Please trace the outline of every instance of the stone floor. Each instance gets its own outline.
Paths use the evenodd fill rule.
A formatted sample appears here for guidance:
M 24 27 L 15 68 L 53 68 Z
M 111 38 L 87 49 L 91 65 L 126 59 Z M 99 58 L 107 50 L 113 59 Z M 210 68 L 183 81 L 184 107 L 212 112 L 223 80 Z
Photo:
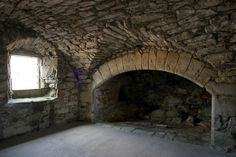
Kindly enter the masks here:
M 206 145 L 210 145 L 210 128 L 202 127 L 204 126 L 193 126 L 195 127 L 189 126 L 171 126 L 171 127 L 167 125 L 155 123 L 148 121 L 128 121 L 130 122 L 126 122 L 99 124 L 108 127 L 110 127 L 122 130 L 127 132 L 136 133 L 136 134 L 141 132 L 145 134 L 149 134 L 151 136 L 156 136 L 167 140 L 184 142 L 193 144 Z
M 32 134 L 24 135 L 6 140 L 0 142 L 0 157 L 74 157 L 138 157 L 190 157 L 236 157 L 236 151 L 228 154 L 209 149 L 209 147 L 190 144 L 173 141 L 169 141 L 158 137 L 159 136 L 150 136 L 143 131 L 138 132 L 136 131 L 130 132 L 128 127 L 123 127 L 123 131 L 117 127 L 109 127 L 112 125 L 100 124 L 95 125 L 89 124 L 91 125 L 83 125 L 65 129 L 67 130 L 52 131 L 48 130 Z M 14 146 L 14 142 L 19 144 L 15 145 Z M 35 139 L 28 139 L 33 137 Z

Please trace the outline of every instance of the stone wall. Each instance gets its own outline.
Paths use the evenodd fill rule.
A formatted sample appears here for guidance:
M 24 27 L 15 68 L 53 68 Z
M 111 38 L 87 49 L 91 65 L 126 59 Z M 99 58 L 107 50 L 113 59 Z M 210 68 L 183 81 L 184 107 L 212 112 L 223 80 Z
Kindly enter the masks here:
M 78 89 L 78 79 L 76 76 L 76 69 L 71 65 L 69 57 L 65 55 L 44 38 L 40 37 L 35 31 L 24 26 L 14 21 L 8 20 L 4 21 L 0 21 L 0 98 L 0 139 L 38 130 L 59 124 L 64 124 L 68 122 L 78 120 L 79 116 L 78 108 L 79 104 Z M 32 98 L 28 100 L 11 100 L 8 98 L 10 94 L 9 91 L 9 75 L 8 66 L 9 54 L 20 52 L 24 54 L 30 53 L 42 57 L 44 62 L 42 68 L 46 72 L 42 76 L 46 88 L 50 84 L 55 83 L 56 89 L 58 89 L 57 94 L 54 90 L 47 94 L 53 94 L 53 97 L 41 98 Z M 54 98 L 56 94 L 57 98 Z
M 26 43 L 26 48 L 34 49 L 34 51 L 49 53 L 54 46 L 62 52 L 73 66 L 81 71 L 79 83 L 80 92 L 79 101 L 79 117 L 88 120 L 93 118 L 93 109 L 91 100 L 92 96 L 93 88 L 89 79 L 90 73 L 95 72 L 96 76 L 95 82 L 105 81 L 113 76 L 113 72 L 117 74 L 130 70 L 146 69 L 161 70 L 179 74 L 184 77 L 190 78 L 211 91 L 214 106 L 213 115 L 215 120 L 212 126 L 219 126 L 212 129 L 214 133 L 219 133 L 219 136 L 212 134 L 216 138 L 216 143 L 227 146 L 233 143 L 223 139 L 234 139 L 235 133 L 235 124 L 234 119 L 236 111 L 235 102 L 236 89 L 235 54 L 235 31 L 236 3 L 232 0 L 165 0 L 167 1 L 159 0 L 155 1 L 149 0 L 131 0 L 127 1 L 121 0 L 97 0 L 85 1 L 48 0 L 40 1 L 23 0 L 19 1 L 1 1 L 0 4 L 0 71 L 0 105 L 6 105 L 8 94 L 8 78 L 4 74 L 7 69 L 6 64 L 7 57 L 4 53 L 8 45 L 15 41 L 25 38 L 13 46 L 15 50 L 21 43 Z M 152 46 L 158 49 L 158 53 L 152 53 L 149 55 L 143 53 L 143 48 Z M 34 41 L 42 44 L 28 44 L 29 40 L 24 39 L 31 37 L 39 37 L 42 42 L 35 40 Z M 132 52 L 138 49 L 143 55 L 143 59 L 139 54 L 132 57 Z M 158 68 L 153 67 L 156 56 Z M 110 64 L 105 64 L 108 60 L 113 62 Z M 9 18 L 15 22 L 9 22 Z M 116 58 L 119 56 L 125 56 L 122 58 Z M 173 53 L 162 53 L 165 52 L 175 52 Z M 22 24 L 28 27 L 22 27 Z M 133 60 L 139 60 L 137 63 Z M 125 69 L 123 69 L 123 60 Z M 111 64 L 113 68 L 109 69 Z
M 94 111 L 94 121 L 99 122 L 106 121 L 110 122 L 119 121 L 123 121 L 127 120 L 131 118 L 135 118 L 135 112 L 137 111 L 137 107 L 133 104 L 129 103 L 122 104 L 122 102 L 119 102 L 120 88 L 124 85 L 128 86 L 131 81 L 127 76 L 122 75 L 114 78 L 106 82 L 102 85 L 94 90 L 94 97 L 93 102 L 94 108 L 93 113 Z
M 1 64 L 0 68 L 1 80 L 0 78 L 1 84 L 0 93 L 1 97 L 0 116 L 0 139 L 33 131 L 37 131 L 43 128 L 46 128 L 56 124 L 66 123 L 72 121 L 78 120 L 78 93 L 77 80 L 74 74 L 74 70 L 69 64 L 65 57 L 59 53 L 58 56 L 58 68 L 57 66 L 58 74 L 58 98 L 51 100 L 44 100 L 42 101 L 32 100 L 36 102 L 17 102 L 11 101 L 11 103 L 7 103 L 8 88 L 7 83 L 3 86 L 8 80 L 7 64 L 7 52 L 3 55 L 1 51 Z M 2 55 L 6 57 L 5 61 L 2 59 Z
M 234 84 L 218 84 L 214 89 L 213 99 L 212 101 L 214 106 L 213 111 L 213 117 L 214 117 L 213 121 L 214 129 L 212 133 L 213 141 L 215 143 L 218 145 L 223 146 L 228 149 L 235 149 L 236 147 L 236 123 L 235 119 L 236 115 L 236 85 Z
M 1 57 L 0 62 L 0 106 L 1 106 L 7 102 L 8 94 L 8 79 L 7 70 L 8 72 L 7 63 L 7 58 L 8 58 L 6 49 L 0 47 L 0 59 Z
M 140 120 L 146 120 L 173 125 L 188 125 L 193 126 L 200 123 L 204 124 L 210 128 L 211 120 L 211 95 L 202 88 L 187 80 L 175 75 L 163 72 L 151 71 L 137 71 L 135 72 L 130 72 L 119 75 L 108 81 L 99 87 L 95 89 L 95 106 L 96 120 L 99 121 L 117 121 Z
M 20 22 L 36 31 L 42 36 L 55 45 L 59 49 L 70 56 L 73 60 L 74 65 L 83 64 L 83 68 L 89 68 L 92 70 L 103 63 L 114 54 L 122 53 L 137 47 L 152 46 L 168 50 L 175 50 L 181 52 L 185 51 L 194 54 L 194 57 L 210 64 L 219 70 L 224 72 L 224 67 L 235 72 L 235 34 L 236 4 L 234 0 L 138 0 L 75 0 L 71 1 L 65 0 L 45 0 L 36 2 L 31 0 L 23 0 L 21 1 L 1 1 L 0 6 L 1 11 L 0 18 L 3 19 L 9 18 Z M 231 76 L 224 76 L 228 79 L 236 81 L 233 72 Z
M 92 75 L 93 79 L 92 86 L 92 91 L 105 82 L 110 79 L 118 75 L 129 71 L 144 70 L 157 70 L 164 71 L 175 74 L 188 79 L 202 87 L 204 87 L 212 96 L 212 108 L 213 106 L 212 115 L 211 143 L 224 148 L 229 149 L 235 148 L 236 144 L 235 133 L 235 124 L 234 119 L 236 111 L 235 101 L 236 91 L 236 85 L 234 81 L 230 79 L 227 79 L 224 75 L 232 76 L 230 75 L 235 73 L 226 67 L 223 75 L 214 68 L 210 66 L 204 62 L 198 60 L 191 55 L 187 53 L 178 54 L 178 53 L 171 51 L 160 50 L 155 48 L 146 48 L 142 49 L 135 49 L 128 53 L 124 53 L 122 56 L 118 56 L 114 55 L 114 57 L 101 65 Z

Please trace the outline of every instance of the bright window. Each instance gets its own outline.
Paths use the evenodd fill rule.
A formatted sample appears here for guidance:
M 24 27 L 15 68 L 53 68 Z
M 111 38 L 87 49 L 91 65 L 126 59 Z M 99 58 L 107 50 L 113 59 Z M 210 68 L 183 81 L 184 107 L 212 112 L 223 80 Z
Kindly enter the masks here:
M 34 57 L 15 55 L 11 55 L 10 64 L 11 78 L 11 82 L 12 90 L 21 90 L 34 89 L 38 89 L 40 88 L 39 69 L 39 61 L 40 61 L 38 57 Z

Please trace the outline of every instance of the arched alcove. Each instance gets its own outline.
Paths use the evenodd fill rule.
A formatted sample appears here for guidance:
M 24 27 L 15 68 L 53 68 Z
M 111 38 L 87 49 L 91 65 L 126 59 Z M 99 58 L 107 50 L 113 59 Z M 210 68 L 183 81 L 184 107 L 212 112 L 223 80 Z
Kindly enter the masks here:
M 92 75 L 93 80 L 92 81 L 90 89 L 88 92 L 89 98 L 85 98 L 91 100 L 90 113 L 91 120 L 94 121 L 94 90 L 108 80 L 118 75 L 129 71 L 146 70 L 153 70 L 162 71 L 177 75 L 187 79 L 193 82 L 203 88 L 211 94 L 212 100 L 211 138 L 211 144 L 226 148 L 235 148 L 236 143 L 235 136 L 235 114 L 236 109 L 235 105 L 236 85 L 233 83 L 229 84 L 217 82 L 216 79 L 217 77 L 215 69 L 210 66 L 204 62 L 198 60 L 194 58 L 193 54 L 186 53 L 166 51 L 160 50 L 152 47 L 148 47 L 141 50 L 132 50 L 121 56 L 115 57 L 107 61 L 98 67 L 96 71 Z
M 205 63 L 195 59 L 191 54 L 185 53 L 170 52 L 157 49 L 155 48 L 149 47 L 140 51 L 137 50 L 129 52 L 125 55 L 114 58 L 101 65 L 98 70 L 93 73 L 92 96 L 92 118 L 94 122 L 99 121 L 99 117 L 97 117 L 97 112 L 98 108 L 97 107 L 95 95 L 97 94 L 96 90 L 111 80 L 116 79 L 118 76 L 126 74 L 130 72 L 134 73 L 138 71 L 142 71 L 141 72 L 149 70 L 159 73 L 167 73 L 172 76 L 179 78 L 186 79 L 199 86 L 206 89 L 210 93 L 212 94 L 211 88 L 208 87 L 208 84 L 214 75 L 214 71 Z M 211 132 L 212 137 L 214 133 L 213 128 L 214 123 L 214 119 L 212 118 L 212 125 Z M 215 142 L 213 136 L 211 142 Z
M 122 56 L 117 57 L 106 62 L 99 67 L 98 70 L 93 73 L 93 80 L 94 80 L 92 88 L 95 88 L 110 78 L 122 73 L 129 71 L 142 70 L 156 70 L 163 71 L 175 74 L 185 78 L 197 84 L 202 87 L 205 87 L 214 75 L 215 72 L 205 63 L 198 60 L 194 58 L 191 54 L 185 53 L 181 53 L 165 51 L 150 47 L 149 47 L 141 51 L 135 50 L 128 53 Z M 209 88 L 209 92 L 211 92 L 210 90 Z
M 156 135 L 163 134 L 162 138 L 167 139 L 171 138 L 171 140 L 183 141 L 191 143 L 204 145 L 210 143 L 211 127 L 211 95 L 205 89 L 186 79 L 177 75 L 165 72 L 154 70 L 138 70 L 127 72 L 114 76 L 98 86 L 94 89 L 93 96 L 93 114 L 94 122 L 104 122 L 112 123 L 112 125 L 127 126 L 135 128 L 141 128 L 145 130 L 151 129 Z

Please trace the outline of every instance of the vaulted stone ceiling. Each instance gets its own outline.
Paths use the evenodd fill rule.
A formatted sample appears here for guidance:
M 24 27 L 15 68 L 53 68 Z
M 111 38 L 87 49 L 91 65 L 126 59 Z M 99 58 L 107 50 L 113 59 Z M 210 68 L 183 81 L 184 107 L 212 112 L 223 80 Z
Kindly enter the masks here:
M 192 53 L 198 59 L 208 63 L 213 67 L 221 70 L 225 68 L 236 71 L 236 1 L 232 0 L 0 0 L 0 17 L 1 21 L 9 19 L 20 23 L 38 33 L 40 37 L 52 44 L 58 49 L 71 58 L 71 64 L 77 67 L 82 67 L 88 70 L 92 70 L 104 62 L 110 57 L 137 48 L 141 48 L 147 46 L 153 46 L 162 49 L 170 50 L 178 52 L 185 52 Z

